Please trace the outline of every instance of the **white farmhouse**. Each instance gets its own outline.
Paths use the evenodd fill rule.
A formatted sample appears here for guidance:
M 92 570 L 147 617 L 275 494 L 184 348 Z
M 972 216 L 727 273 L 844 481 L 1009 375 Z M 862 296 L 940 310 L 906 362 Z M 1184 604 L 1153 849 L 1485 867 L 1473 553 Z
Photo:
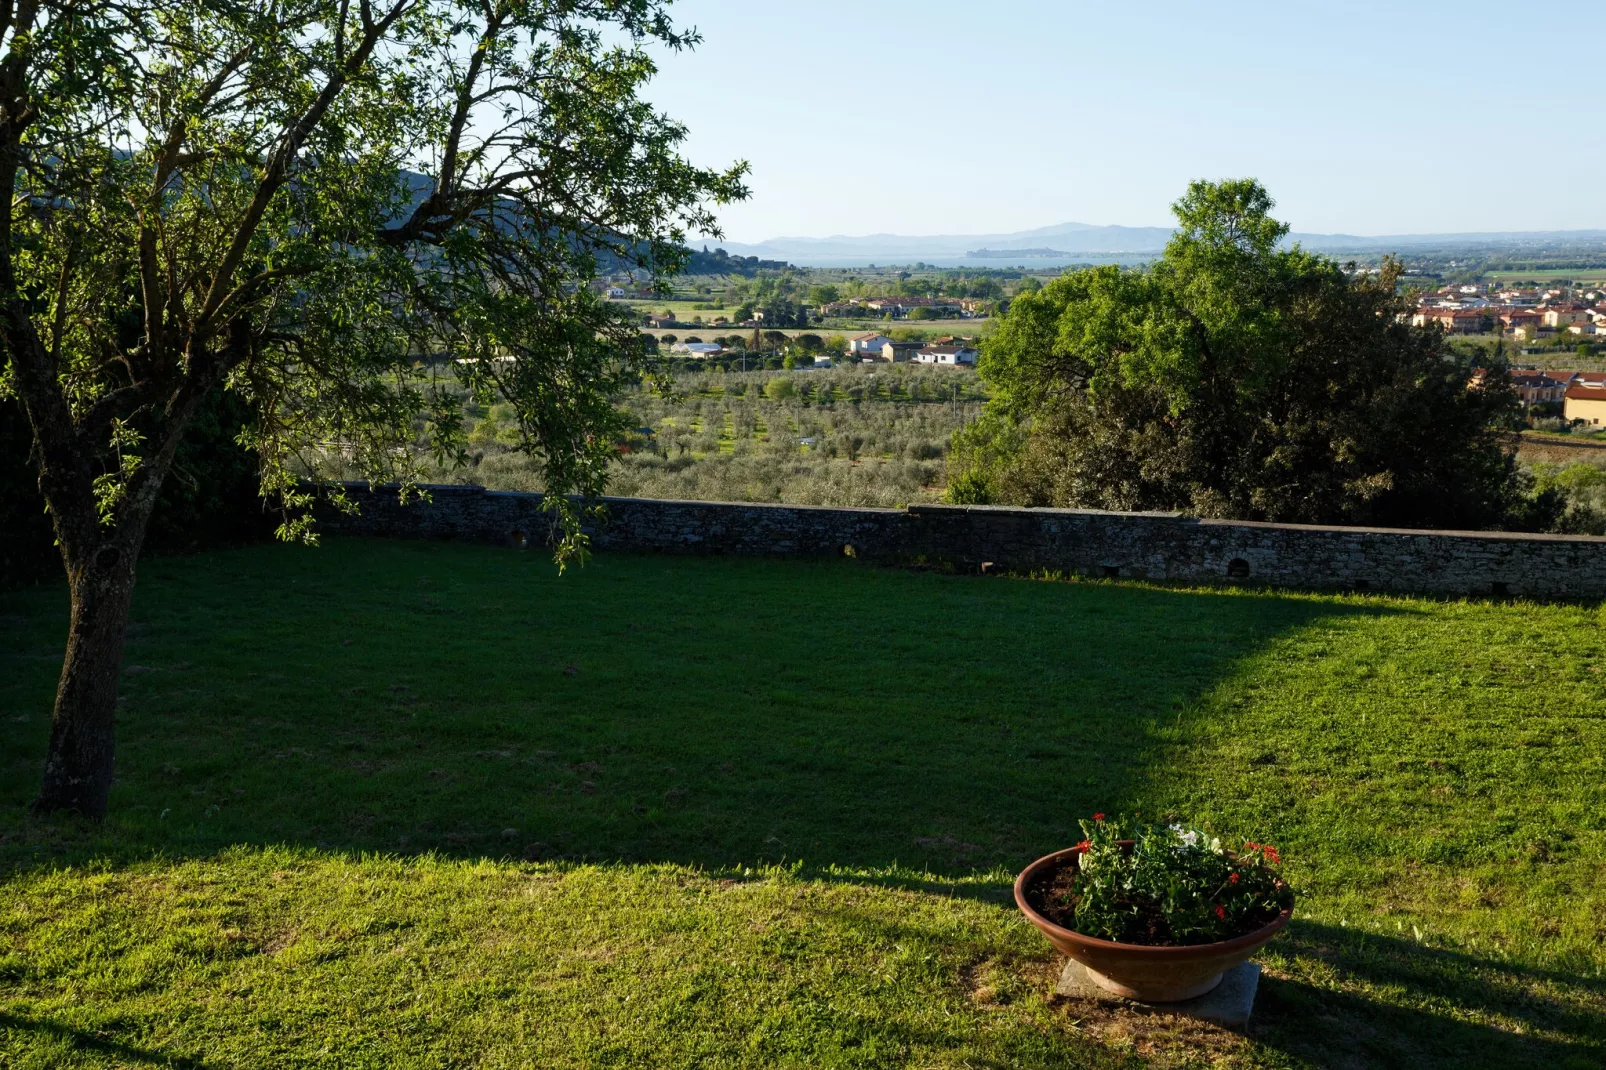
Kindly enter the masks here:
M 957 366 L 973 366 L 980 354 L 976 349 L 964 346 L 946 345 L 931 345 L 920 349 L 915 355 L 915 362 L 926 364 Z
M 848 357 L 879 357 L 884 346 L 890 343 L 891 339 L 881 334 L 872 332 L 855 336 L 848 341 Z

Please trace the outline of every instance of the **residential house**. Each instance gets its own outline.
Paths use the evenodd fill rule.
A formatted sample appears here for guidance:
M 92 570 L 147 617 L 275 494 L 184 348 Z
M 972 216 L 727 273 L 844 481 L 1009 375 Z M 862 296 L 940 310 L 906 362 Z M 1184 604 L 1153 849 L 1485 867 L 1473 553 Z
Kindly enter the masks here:
M 1485 315 L 1483 311 L 1445 308 L 1420 309 L 1412 318 L 1412 324 L 1419 327 L 1437 323 L 1449 334 L 1476 334 L 1482 332 Z
M 703 358 L 714 356 L 724 351 L 724 347 L 716 343 L 680 343 L 671 348 L 671 353 L 683 354 Z
M 1547 370 L 1542 373 L 1568 387 L 1579 386 L 1591 388 L 1606 389 L 1606 372 L 1584 371 L 1561 371 Z
M 881 356 L 884 361 L 896 363 L 910 362 L 923 347 L 924 343 L 912 342 L 897 342 L 889 341 L 882 346 Z
M 955 366 L 974 366 L 979 355 L 977 350 L 969 347 L 948 345 L 950 346 L 926 346 L 917 352 L 914 359 L 917 363 Z
M 627 291 L 621 287 L 613 286 L 606 289 L 606 297 L 612 300 L 623 299 L 628 296 Z
M 677 323 L 675 316 L 672 314 L 649 314 L 646 318 L 648 325 L 654 328 L 662 329 L 675 327 Z
M 1524 407 L 1563 401 L 1568 388 L 1565 382 L 1554 379 L 1543 373 L 1535 372 L 1517 372 L 1512 375 L 1513 386 L 1523 403 Z
M 914 297 L 890 297 L 873 299 L 866 302 L 866 307 L 878 313 L 889 313 L 895 318 L 901 318 L 917 308 L 927 308 L 940 315 L 958 315 L 962 309 L 961 302 L 946 298 Z
M 1525 309 L 1512 309 L 1501 313 L 1498 317 L 1500 323 L 1508 330 L 1516 330 L 1520 328 L 1533 328 L 1543 324 L 1543 316 L 1539 312 Z
M 1590 319 L 1589 310 L 1581 306 L 1553 306 L 1542 309 L 1545 325 L 1555 328 L 1570 326 Z
M 1606 388 L 1580 385 L 1574 385 L 1565 392 L 1564 419 L 1579 422 L 1591 427 L 1601 426 L 1606 419 Z
M 879 333 L 872 332 L 854 336 L 849 339 L 847 354 L 850 356 L 879 358 L 884 346 L 893 340 Z

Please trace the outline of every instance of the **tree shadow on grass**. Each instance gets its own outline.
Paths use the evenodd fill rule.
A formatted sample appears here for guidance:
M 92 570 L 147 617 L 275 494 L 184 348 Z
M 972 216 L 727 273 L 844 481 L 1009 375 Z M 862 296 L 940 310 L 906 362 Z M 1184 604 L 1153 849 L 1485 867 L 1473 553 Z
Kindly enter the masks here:
M 331 539 L 320 551 L 265 547 L 143 565 L 123 683 L 117 782 L 107 833 L 80 847 L 99 854 L 208 853 L 228 844 L 287 844 L 404 854 L 681 862 L 714 868 L 800 860 L 812 871 L 834 864 L 886 882 L 1003 873 L 1072 840 L 1088 812 L 1141 808 L 1152 737 L 1265 644 L 1326 620 L 1394 612 L 1386 603 L 1141 587 L 934 576 L 830 563 L 608 556 L 558 579 L 545 559 L 478 547 Z M 60 609 L 46 592 L 8 599 L 10 684 L 0 684 L 0 755 L 12 835 L 38 844 L 50 837 L 16 818 L 36 783 L 61 635 Z
M 1256 1008 L 1257 1040 L 1312 1066 L 1336 1070 L 1376 1066 L 1533 1067 L 1591 1070 L 1606 1064 L 1606 981 L 1550 971 L 1332 926 L 1297 921 L 1270 950 L 1272 968 L 1263 981 Z
M 1008 911 L 1008 877 L 1027 860 L 1073 841 L 1079 816 L 1147 806 L 1170 728 L 1269 644 L 1347 619 L 1409 612 L 1397 603 L 925 575 L 820 563 L 608 557 L 560 581 L 542 559 L 474 547 L 332 540 L 318 553 L 268 546 L 144 566 L 126 665 L 113 819 L 97 834 L 21 816 L 36 782 L 63 628 L 59 591 L 8 595 L 0 615 L 0 805 L 0 866 L 15 873 L 80 860 L 209 857 L 232 845 L 292 844 L 329 852 L 683 863 L 719 870 L 792 860 L 805 876 L 983 898 Z M 1494 1051 L 1510 1065 L 1559 1065 L 1595 1054 L 1601 1016 L 1577 1000 L 1582 983 L 1301 923 L 1277 946 L 1292 964 L 1267 979 L 1262 996 L 1264 1043 L 1320 1067 L 1470 1061 Z
M 199 1060 L 166 1054 L 117 1041 L 98 1033 L 78 1029 L 53 1021 L 30 1018 L 0 1010 L 0 1041 L 12 1035 L 18 1043 L 6 1043 L 5 1047 L 13 1052 L 22 1050 L 34 1040 L 43 1039 L 48 1043 L 72 1052 L 99 1055 L 118 1060 L 120 1064 L 166 1068 L 173 1070 L 204 1070 L 213 1065 Z

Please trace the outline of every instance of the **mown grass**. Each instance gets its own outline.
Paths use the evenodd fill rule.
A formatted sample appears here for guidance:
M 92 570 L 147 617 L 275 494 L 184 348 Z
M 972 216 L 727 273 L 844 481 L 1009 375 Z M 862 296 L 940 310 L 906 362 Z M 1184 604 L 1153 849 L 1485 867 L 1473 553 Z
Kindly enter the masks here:
M 473 547 L 334 540 L 318 550 L 265 547 L 143 564 L 125 676 L 113 818 L 99 831 L 28 818 L 64 621 L 61 591 L 35 588 L 0 599 L 0 1066 L 1143 1066 L 1214 1060 L 1234 1066 L 1599 1066 L 1606 1057 L 1606 648 L 1597 607 L 1433 602 L 935 576 L 828 563 L 604 557 L 560 579 L 540 556 Z M 1301 898 L 1295 925 L 1261 957 L 1268 972 L 1247 1041 L 1105 1017 L 1048 999 L 1057 962 L 1007 901 L 1013 870 L 1076 836 L 1075 819 L 1096 809 L 1180 815 L 1282 847 Z

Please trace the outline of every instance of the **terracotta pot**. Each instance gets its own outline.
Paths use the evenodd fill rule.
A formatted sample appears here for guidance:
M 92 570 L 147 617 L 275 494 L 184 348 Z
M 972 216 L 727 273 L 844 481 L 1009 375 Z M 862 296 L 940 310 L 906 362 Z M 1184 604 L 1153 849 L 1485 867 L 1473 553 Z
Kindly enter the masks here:
M 1158 1003 L 1186 1000 L 1208 993 L 1219 984 L 1225 972 L 1246 960 L 1281 930 L 1291 917 L 1291 906 L 1262 928 L 1231 940 L 1188 946 L 1148 946 L 1120 943 L 1082 935 L 1053 923 L 1036 911 L 1027 900 L 1026 889 L 1048 870 L 1062 868 L 1065 861 L 1077 862 L 1081 853 L 1073 847 L 1041 858 L 1021 872 L 1014 885 L 1014 900 L 1030 922 L 1043 933 L 1056 948 L 1086 968 L 1090 979 L 1113 994 L 1143 1002 Z

